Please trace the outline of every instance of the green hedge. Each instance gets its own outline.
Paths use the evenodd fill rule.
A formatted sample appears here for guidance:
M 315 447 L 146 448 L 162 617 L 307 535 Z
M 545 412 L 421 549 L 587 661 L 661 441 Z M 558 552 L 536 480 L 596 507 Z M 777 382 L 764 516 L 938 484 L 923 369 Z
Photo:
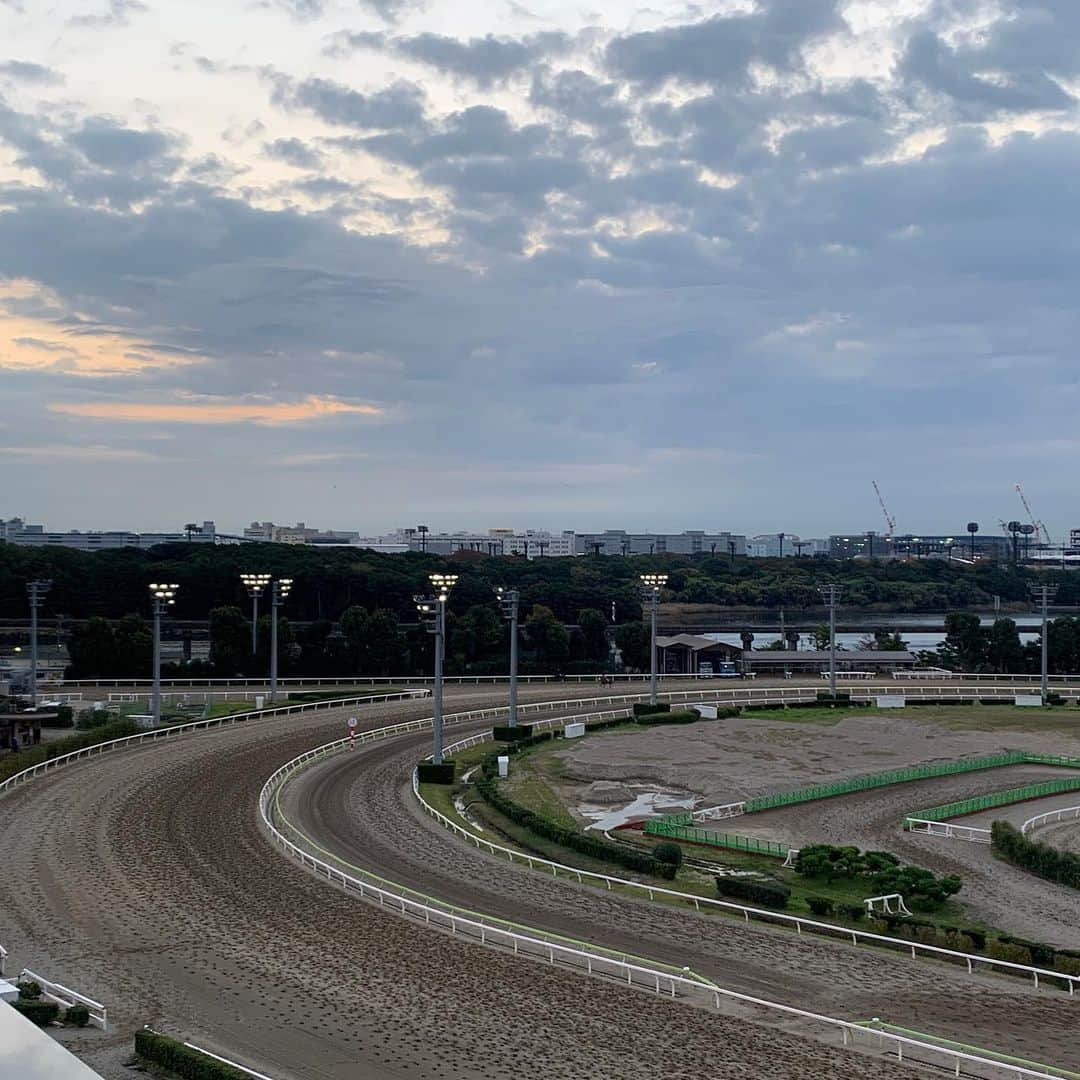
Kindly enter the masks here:
M 135 1052 L 142 1060 L 159 1065 L 186 1080 L 248 1080 L 248 1074 L 187 1047 L 179 1041 L 143 1028 L 135 1034 Z
M 715 881 L 718 892 L 721 896 L 748 901 L 753 904 L 759 904 L 765 907 L 776 909 L 786 908 L 792 891 L 785 885 L 776 881 L 740 877 L 716 876 Z
M 506 742 L 515 742 L 530 738 L 533 733 L 533 726 L 529 724 L 512 726 L 504 726 L 493 727 L 493 737 L 494 741 Z
M 1011 824 L 1003 821 L 992 822 L 991 839 L 993 851 L 1003 859 L 1046 879 L 1080 890 L 1080 855 L 1060 850 L 1045 843 L 1030 840 Z
M 53 1002 L 36 999 L 28 999 L 20 998 L 10 1004 L 24 1016 L 38 1026 L 44 1026 L 58 1019 L 59 1015 L 59 1006 Z
M 665 712 L 669 712 L 671 708 L 670 704 L 664 702 L 650 703 L 634 703 L 633 708 L 633 715 L 640 716 Z
M 638 715 L 637 720 L 639 724 L 652 726 L 664 724 L 688 724 L 697 722 L 702 718 L 696 710 L 690 709 L 673 712 L 662 712 Z
M 438 765 L 429 761 L 423 761 L 417 765 L 418 783 L 425 783 L 446 785 L 453 784 L 455 777 L 455 765 L 453 761 L 444 760 L 444 762 Z
M 674 865 L 660 862 L 650 854 L 640 852 L 597 836 L 564 827 L 515 802 L 502 792 L 496 780 L 497 764 L 494 757 L 488 757 L 475 777 L 474 785 L 481 797 L 498 812 L 517 824 L 542 837 L 587 856 L 620 865 L 630 870 L 672 880 L 678 868 Z
M 26 748 L 0 759 L 0 783 L 25 769 L 49 760 L 104 742 L 136 734 L 140 731 L 138 725 L 131 719 L 120 719 L 106 725 L 86 731 L 81 731 L 46 744 L 40 744 Z

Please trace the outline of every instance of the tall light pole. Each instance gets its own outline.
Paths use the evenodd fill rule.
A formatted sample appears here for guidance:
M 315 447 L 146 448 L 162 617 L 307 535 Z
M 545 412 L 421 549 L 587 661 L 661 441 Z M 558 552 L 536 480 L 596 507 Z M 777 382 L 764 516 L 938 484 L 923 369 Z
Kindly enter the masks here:
M 642 582 L 644 602 L 650 612 L 651 618 L 650 679 L 650 701 L 653 705 L 657 704 L 658 696 L 657 618 L 660 594 L 668 579 L 668 574 L 644 574 L 640 576 Z
M 1044 584 L 1029 586 L 1033 598 L 1041 604 L 1042 623 L 1041 628 L 1041 695 L 1045 706 L 1048 692 L 1048 604 L 1056 595 L 1058 587 Z
M 518 675 L 518 630 L 519 592 L 515 589 L 508 590 L 499 585 L 495 591 L 503 615 L 510 623 L 510 677 L 508 727 L 515 727 L 517 723 Z
M 422 595 L 414 597 L 418 612 L 426 629 L 435 636 L 435 653 L 433 699 L 434 710 L 433 721 L 433 765 L 443 764 L 443 671 L 446 631 L 446 606 L 450 592 L 459 579 L 457 575 L 433 573 L 428 576 L 434 594 L 429 596 Z
M 175 596 L 179 586 L 176 584 L 152 583 L 149 587 L 152 599 L 153 611 L 153 685 L 151 709 L 155 726 L 160 726 L 161 720 L 161 618 L 175 602 Z
M 825 600 L 829 608 L 829 679 L 830 695 L 835 698 L 837 692 L 836 677 L 836 624 L 835 619 L 837 602 L 841 588 L 838 584 L 830 583 L 819 587 L 819 591 Z
M 252 633 L 252 655 L 257 654 L 257 628 L 259 600 L 271 578 L 270 574 L 241 573 L 240 577 L 247 590 L 249 596 L 253 602 Z
M 271 584 L 271 645 L 270 668 L 270 704 L 276 703 L 277 691 L 278 665 L 278 610 L 288 598 L 293 582 L 292 578 L 280 578 Z
M 26 588 L 31 614 L 31 651 L 30 688 L 31 706 L 36 708 L 38 700 L 37 688 L 38 676 L 38 613 L 52 584 L 51 580 L 35 580 L 27 583 Z

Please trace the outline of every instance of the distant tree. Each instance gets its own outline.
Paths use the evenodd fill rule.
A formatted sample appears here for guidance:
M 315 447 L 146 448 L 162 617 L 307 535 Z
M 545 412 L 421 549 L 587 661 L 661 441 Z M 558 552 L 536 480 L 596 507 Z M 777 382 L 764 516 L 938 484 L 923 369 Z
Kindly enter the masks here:
M 536 604 L 525 622 L 525 633 L 537 663 L 551 667 L 552 672 L 559 672 L 569 656 L 569 634 L 564 624 L 558 620 L 550 609 L 542 605 Z
M 125 616 L 116 622 L 114 627 L 116 666 L 115 673 L 120 675 L 147 673 L 151 671 L 153 660 L 153 634 L 141 616 L 132 614 Z
M 1080 671 L 1080 658 L 1078 658 L 1078 646 L 1080 642 L 1077 620 L 1069 617 L 1063 617 L 1049 621 L 1047 629 L 1048 657 L 1048 670 L 1054 674 L 1071 674 Z
M 582 659 L 602 664 L 608 660 L 610 652 L 607 631 L 608 624 L 602 612 L 596 609 L 587 608 L 578 612 L 577 620 L 581 638 L 581 649 Z
M 946 639 L 939 645 L 938 653 L 943 664 L 954 671 L 975 672 L 984 670 L 988 665 L 989 634 L 982 627 L 978 616 L 965 612 L 950 612 L 945 618 Z
M 94 617 L 72 631 L 69 645 L 70 665 L 67 673 L 73 678 L 107 677 L 115 672 L 116 657 L 113 624 L 109 619 Z
M 906 651 L 907 643 L 898 632 L 891 632 L 883 628 L 878 628 L 870 635 L 864 636 L 857 644 L 857 649 L 872 651 Z
M 1024 653 L 1016 622 L 1010 618 L 998 618 L 993 624 L 989 632 L 987 652 L 987 660 L 993 671 L 1000 673 L 1022 673 L 1025 665 Z
M 815 649 L 821 651 L 828 650 L 830 645 L 830 631 L 828 625 L 818 625 L 809 632 L 813 640 Z
M 370 612 L 359 606 L 353 606 L 346 610 L 341 619 L 341 626 L 350 660 L 355 674 L 381 676 L 401 673 L 404 666 L 404 643 L 396 615 L 383 609 Z
M 639 671 L 648 670 L 650 665 L 651 631 L 641 621 L 618 625 L 615 629 L 615 641 L 625 667 Z
M 209 616 L 210 658 L 217 674 L 224 677 L 232 677 L 249 668 L 251 664 L 251 625 L 238 606 L 223 606 L 211 609 Z

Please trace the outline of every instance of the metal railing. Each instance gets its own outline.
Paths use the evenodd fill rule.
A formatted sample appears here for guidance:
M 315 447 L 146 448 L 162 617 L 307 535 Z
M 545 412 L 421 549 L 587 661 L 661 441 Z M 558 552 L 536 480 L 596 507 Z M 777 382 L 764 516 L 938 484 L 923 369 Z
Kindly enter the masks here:
M 964 840 L 969 842 L 991 844 L 991 833 L 989 829 L 981 827 L 962 825 L 951 822 L 942 822 L 913 817 L 905 817 L 905 827 L 908 831 L 933 836 Z
M 0 944 L 0 979 L 5 976 L 6 961 L 8 954 L 7 950 Z
M 668 818 L 647 820 L 644 830 L 646 834 L 681 839 L 694 843 L 698 843 L 779 858 L 786 858 L 789 850 L 789 845 L 736 834 L 715 832 L 687 824 L 673 822 Z
M 718 1011 L 724 1001 L 733 1001 L 785 1017 L 813 1022 L 840 1032 L 844 1047 L 854 1045 L 866 1029 L 859 1024 L 722 988 L 684 968 L 681 973 L 652 961 L 637 964 L 590 946 L 573 947 L 546 939 L 534 928 L 509 929 L 475 918 L 448 913 L 444 908 L 412 899 L 404 887 L 381 879 L 379 885 L 347 873 L 314 856 L 284 836 L 272 821 L 271 803 L 277 799 L 282 781 L 312 760 L 342 749 L 341 740 L 299 756 L 278 769 L 265 783 L 259 798 L 260 816 L 272 840 L 315 873 L 403 915 L 450 930 L 452 934 L 467 934 L 483 944 L 512 949 L 515 955 L 532 955 L 554 965 L 557 960 L 596 975 L 607 975 L 632 986 L 669 996 L 708 997 Z M 960 1075 L 993 1078 L 1002 1069 L 1014 1076 L 1069 1079 L 1062 1074 L 1038 1072 L 997 1059 L 881 1029 L 873 1034 L 902 1060 L 905 1052 L 938 1058 Z M 396 734 L 396 727 L 367 733 L 367 741 Z M 462 741 L 474 744 L 490 732 Z M 463 745 L 455 744 L 448 752 Z
M 1026 785 L 1021 787 L 974 797 L 927 809 L 914 811 L 904 819 L 904 828 L 910 828 L 909 822 L 930 823 L 947 821 L 952 818 L 1050 795 L 1080 790 L 1080 777 L 1067 777 Z
M 104 1031 L 108 1030 L 107 1010 L 104 1005 L 61 984 L 50 980 L 24 967 L 19 976 L 19 981 L 32 981 L 39 984 L 44 998 L 67 1008 L 82 1004 L 88 1010 L 90 1022 Z
M 1060 821 L 1080 818 L 1080 806 L 1076 806 L 1049 811 L 1030 818 L 1023 823 L 1020 830 L 1023 836 L 1048 824 L 1056 823 Z

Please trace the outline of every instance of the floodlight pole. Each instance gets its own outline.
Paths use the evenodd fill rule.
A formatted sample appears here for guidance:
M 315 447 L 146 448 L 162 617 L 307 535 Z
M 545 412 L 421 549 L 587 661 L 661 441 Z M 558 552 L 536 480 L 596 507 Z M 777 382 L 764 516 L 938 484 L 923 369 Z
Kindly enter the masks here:
M 282 578 L 272 582 L 271 587 L 271 644 L 270 667 L 270 701 L 273 705 L 277 699 L 278 667 L 278 610 L 289 596 L 293 582 L 291 578 Z
M 153 680 L 151 710 L 155 727 L 160 726 L 161 720 L 161 619 L 168 609 L 172 605 L 178 588 L 176 584 L 152 583 L 149 587 L 152 598 L 153 620 Z
M 446 629 L 446 611 L 449 594 L 458 579 L 457 575 L 434 573 L 428 576 L 434 591 L 434 596 L 418 596 L 414 598 L 425 627 L 435 636 L 434 680 L 433 693 L 433 748 L 432 761 L 434 765 L 443 765 L 443 675 Z
M 1034 585 L 1029 587 L 1033 596 L 1041 605 L 1041 697 L 1045 706 L 1048 693 L 1048 603 L 1053 599 L 1057 591 L 1057 586 L 1043 585 Z
M 818 588 L 829 607 L 829 680 L 830 696 L 835 698 L 837 692 L 836 671 L 836 605 L 840 589 L 839 585 L 831 583 Z
M 658 610 L 661 589 L 667 582 L 667 574 L 645 574 L 640 576 L 643 586 L 644 599 L 649 608 L 651 629 L 650 638 L 650 703 L 655 706 L 658 701 L 658 665 L 657 632 Z
M 52 584 L 51 580 L 35 580 L 27 583 L 26 588 L 31 614 L 31 649 L 30 690 L 31 706 L 36 708 L 38 701 L 38 613 L 44 601 L 45 596 Z
M 517 727 L 518 699 L 518 622 L 520 594 L 517 589 L 505 590 L 498 586 L 495 590 L 503 615 L 510 623 L 510 667 L 508 727 Z

